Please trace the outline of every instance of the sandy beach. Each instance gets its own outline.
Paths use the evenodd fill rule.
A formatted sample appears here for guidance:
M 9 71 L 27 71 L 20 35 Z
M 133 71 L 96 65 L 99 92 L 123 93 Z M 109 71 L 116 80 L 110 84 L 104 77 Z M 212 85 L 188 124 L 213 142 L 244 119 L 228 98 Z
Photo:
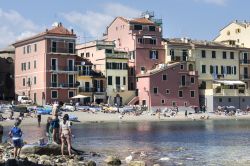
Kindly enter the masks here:
M 168 117 L 160 116 L 160 120 L 158 116 L 159 115 L 153 115 L 145 114 L 147 113 L 138 116 L 130 115 L 124 115 L 121 119 L 121 115 L 117 113 L 113 114 L 109 113 L 104 113 L 100 112 L 96 113 L 80 112 L 76 111 L 78 112 L 64 112 L 64 114 L 66 113 L 70 115 L 73 115 L 78 117 L 79 122 L 73 122 L 76 123 L 93 123 L 114 122 L 130 122 L 151 121 L 183 121 L 204 120 L 219 120 L 236 119 L 234 120 L 243 119 L 250 119 L 250 114 L 245 115 L 235 116 L 217 115 L 213 113 L 203 113 L 188 115 L 188 117 L 185 117 L 185 113 L 183 112 L 179 112 L 176 116 L 172 117 Z M 22 122 L 22 125 L 37 125 L 37 118 L 33 117 L 25 117 Z M 3 126 L 9 126 L 13 125 L 14 121 L 15 120 L 10 120 L 6 120 L 1 122 L 0 123 Z M 52 115 L 42 115 L 42 119 L 41 124 L 46 124 L 46 122 L 47 118 Z M 18 117 L 19 113 L 15 113 L 13 117 Z M 8 114 L 3 114 L 4 117 L 8 117 Z M 207 119 L 208 115 L 210 117 Z M 202 118 L 200 117 L 204 117 L 204 119 Z

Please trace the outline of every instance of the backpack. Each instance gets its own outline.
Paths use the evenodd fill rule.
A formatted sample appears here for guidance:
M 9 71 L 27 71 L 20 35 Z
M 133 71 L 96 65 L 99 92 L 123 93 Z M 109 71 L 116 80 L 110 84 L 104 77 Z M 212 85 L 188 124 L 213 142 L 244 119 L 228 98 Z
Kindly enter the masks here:
M 11 130 L 12 136 L 15 137 L 21 137 L 22 136 L 22 132 L 20 128 L 16 127 L 13 127 Z

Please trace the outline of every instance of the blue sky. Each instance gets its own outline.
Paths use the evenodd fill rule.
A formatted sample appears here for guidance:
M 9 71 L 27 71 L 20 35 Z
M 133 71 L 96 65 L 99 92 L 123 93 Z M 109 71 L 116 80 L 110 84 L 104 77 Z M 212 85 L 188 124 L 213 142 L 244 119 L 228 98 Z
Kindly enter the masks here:
M 138 17 L 140 13 L 147 10 L 154 11 L 156 17 L 163 19 L 163 37 L 189 37 L 195 39 L 210 40 L 214 39 L 219 32 L 219 30 L 233 20 L 245 20 L 250 21 L 250 16 L 249 12 L 250 1 L 244 0 L 159 0 L 108 0 L 104 1 L 98 0 L 74 0 L 70 1 L 60 0 L 44 0 L 40 1 L 34 0 L 0 0 L 0 48 L 4 47 L 16 40 L 21 39 L 45 30 L 46 28 L 50 28 L 53 22 L 62 22 L 65 27 L 74 29 L 79 37 L 78 41 L 81 42 L 88 40 L 100 39 L 106 27 L 116 16 L 133 17 Z

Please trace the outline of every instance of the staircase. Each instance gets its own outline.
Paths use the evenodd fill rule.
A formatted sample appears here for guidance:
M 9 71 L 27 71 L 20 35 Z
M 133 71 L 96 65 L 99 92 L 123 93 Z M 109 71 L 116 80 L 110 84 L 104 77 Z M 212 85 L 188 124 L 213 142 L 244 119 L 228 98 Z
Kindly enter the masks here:
M 139 98 L 140 97 L 136 96 L 130 100 L 127 105 L 135 105 L 139 104 Z

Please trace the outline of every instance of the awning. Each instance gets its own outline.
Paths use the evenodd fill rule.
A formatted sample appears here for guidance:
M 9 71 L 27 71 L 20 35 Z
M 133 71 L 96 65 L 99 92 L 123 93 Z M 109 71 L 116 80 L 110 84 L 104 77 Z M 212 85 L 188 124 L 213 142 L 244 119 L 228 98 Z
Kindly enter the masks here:
M 76 96 L 71 97 L 72 99 L 83 98 L 88 98 L 89 96 L 80 95 L 76 95 Z
M 221 80 L 217 80 L 214 82 L 220 83 L 226 85 L 245 85 L 245 83 L 241 81 L 237 81 L 239 80 L 235 81 Z

